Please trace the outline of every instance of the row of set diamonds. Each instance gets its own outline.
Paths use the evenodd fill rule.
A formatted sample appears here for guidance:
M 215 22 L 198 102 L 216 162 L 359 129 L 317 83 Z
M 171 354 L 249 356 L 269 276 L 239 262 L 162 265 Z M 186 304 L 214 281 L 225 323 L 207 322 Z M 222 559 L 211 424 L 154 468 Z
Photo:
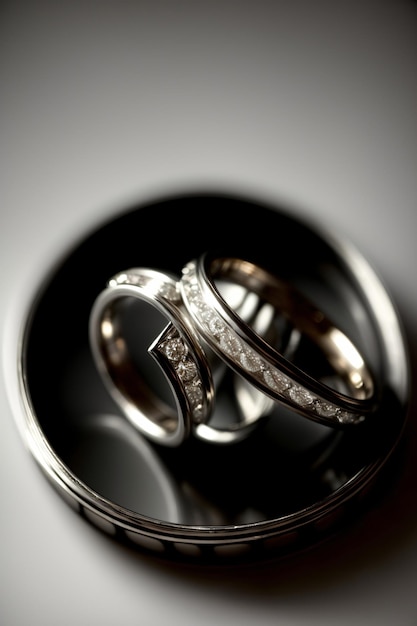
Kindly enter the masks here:
M 151 288 L 166 300 L 171 302 L 178 303 L 181 301 L 181 297 L 177 289 L 176 283 L 172 282 L 166 281 L 159 277 L 149 276 L 132 271 L 128 272 L 120 273 L 110 281 L 110 285 L 120 285 L 125 284 L 132 285 L 144 288 L 147 287 Z
M 192 417 L 195 422 L 200 422 L 204 419 L 205 410 L 203 388 L 202 382 L 199 373 L 199 369 L 186 344 L 176 329 L 172 331 L 162 343 L 158 344 L 157 348 L 166 358 L 182 383 L 182 387 L 187 398 L 192 413 Z
M 292 380 L 260 356 L 236 333 L 223 320 L 205 301 L 196 277 L 195 263 L 190 263 L 184 268 L 182 282 L 188 303 L 191 311 L 201 326 L 205 328 L 213 339 L 218 345 L 222 353 L 226 353 L 232 361 L 264 383 L 276 394 L 288 403 L 308 411 L 320 417 L 345 424 L 361 421 L 362 417 L 341 408 L 324 399 L 320 398 L 301 385 Z
M 203 421 L 205 414 L 205 407 L 203 385 L 199 373 L 199 369 L 180 333 L 173 328 L 170 333 L 156 348 L 167 360 L 181 382 L 184 393 L 187 398 L 192 415 L 192 419 L 197 423 Z M 116 284 L 129 284 L 144 288 L 151 288 L 166 300 L 179 305 L 182 301 L 175 282 L 166 281 L 161 278 L 128 271 L 118 275 L 114 280 Z

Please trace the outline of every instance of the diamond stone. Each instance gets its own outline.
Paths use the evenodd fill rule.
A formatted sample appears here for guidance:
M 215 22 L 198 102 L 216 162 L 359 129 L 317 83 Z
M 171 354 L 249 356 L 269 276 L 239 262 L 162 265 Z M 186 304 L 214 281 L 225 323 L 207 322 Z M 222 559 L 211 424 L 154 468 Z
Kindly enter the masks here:
M 210 324 L 215 320 L 217 319 L 217 318 L 216 314 L 212 311 L 210 307 L 206 306 L 202 306 L 200 312 L 200 317 L 202 321 L 206 326 L 210 328 Z
M 191 301 L 196 302 L 200 300 L 200 293 L 197 285 L 195 284 L 186 284 L 186 289 L 187 295 Z
M 282 393 L 291 387 L 291 383 L 289 379 L 283 374 L 277 370 L 273 370 L 268 368 L 263 373 L 264 380 L 271 389 L 278 392 L 278 393 Z
M 239 360 L 241 364 L 244 369 L 250 372 L 257 372 L 262 370 L 263 364 L 262 359 L 253 351 L 248 349 L 244 349 L 239 356 Z
M 138 276 L 134 274 L 127 276 L 127 282 L 130 282 L 139 286 L 145 286 L 149 283 L 151 279 L 149 277 L 143 276 Z
M 187 360 L 183 360 L 178 363 L 176 367 L 176 370 L 181 380 L 188 382 L 192 380 L 196 376 L 198 371 L 195 363 L 192 360 L 188 359 Z
M 342 424 L 349 424 L 354 423 L 357 421 L 357 417 L 353 414 L 347 411 L 343 410 L 338 410 L 337 413 L 337 417 L 338 421 Z
M 226 329 L 222 334 L 220 338 L 220 342 L 219 343 L 221 348 L 228 354 L 233 357 L 237 357 L 242 350 L 242 343 L 233 333 Z
M 166 355 L 171 361 L 177 362 L 186 355 L 188 351 L 186 346 L 183 341 L 179 338 L 170 339 L 165 345 L 164 350 Z
M 317 402 L 315 407 L 316 413 L 322 417 L 329 418 L 334 418 L 337 412 L 337 408 L 333 405 L 329 403 L 321 401 L 317 401 Z
M 174 302 L 176 302 L 180 301 L 180 297 L 176 287 L 174 284 L 166 283 L 162 284 L 159 289 L 159 294 L 167 300 Z
M 307 407 L 313 403 L 315 399 L 315 396 L 311 394 L 308 390 L 299 386 L 293 386 L 288 392 L 289 397 L 297 404 L 303 407 Z

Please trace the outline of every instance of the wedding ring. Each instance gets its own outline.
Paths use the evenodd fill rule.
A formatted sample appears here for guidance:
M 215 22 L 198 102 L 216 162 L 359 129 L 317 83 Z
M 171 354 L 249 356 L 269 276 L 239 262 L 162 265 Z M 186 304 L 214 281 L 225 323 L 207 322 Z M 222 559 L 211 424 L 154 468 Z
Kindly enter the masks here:
M 362 423 L 376 410 L 376 391 L 373 377 L 362 355 L 346 334 L 297 289 L 256 264 L 242 259 L 217 255 L 207 252 L 183 267 L 180 290 L 186 307 L 204 341 L 236 372 L 269 397 L 296 412 L 324 425 L 341 428 Z M 327 361 L 337 379 L 339 388 L 335 385 L 330 386 L 299 367 L 269 343 L 238 315 L 222 295 L 217 285 L 217 280 L 227 280 L 243 286 L 284 315 L 301 334 L 309 339 Z
M 210 422 L 215 402 L 215 385 L 220 388 L 227 367 L 200 338 L 183 303 L 176 277 L 158 271 L 144 268 L 131 268 L 116 275 L 109 280 L 106 288 L 96 299 L 90 315 L 89 332 L 91 350 L 95 364 L 109 393 L 135 428 L 157 443 L 168 446 L 179 446 L 192 432 L 198 439 L 219 444 L 234 443 L 246 437 L 270 409 L 265 397 L 254 389 L 250 402 L 240 400 L 243 390 L 235 398 L 239 416 L 236 420 Z M 145 315 L 132 311 L 142 326 L 132 338 L 127 337 L 128 323 L 123 325 L 124 312 L 136 301 L 142 301 L 155 307 L 169 322 L 139 356 L 135 347 L 142 335 L 149 336 Z M 246 298 L 247 291 L 233 288 L 233 304 L 245 319 L 250 320 L 261 334 L 270 334 L 273 327 L 270 308 L 260 304 L 256 297 Z M 283 331 L 279 339 L 282 350 L 289 349 L 291 333 Z M 154 384 L 162 370 L 172 392 L 166 397 L 166 385 Z M 146 373 L 152 364 L 145 358 L 149 354 L 160 368 L 146 377 Z
M 104 383 L 113 398 L 133 425 L 150 439 L 162 445 L 178 446 L 188 437 L 194 424 L 206 424 L 212 411 L 214 402 L 214 386 L 210 365 L 185 309 L 174 277 L 158 271 L 144 268 L 134 268 L 118 274 L 109 280 L 107 286 L 95 300 L 89 320 L 89 337 L 93 358 Z M 162 371 L 172 391 L 172 397 L 161 396 L 161 387 L 154 389 L 145 375 L 152 363 L 148 361 L 141 367 L 135 359 L 133 347 L 125 337 L 122 321 L 124 311 L 135 301 L 142 301 L 153 306 L 168 320 L 168 324 L 146 350 L 151 355 Z

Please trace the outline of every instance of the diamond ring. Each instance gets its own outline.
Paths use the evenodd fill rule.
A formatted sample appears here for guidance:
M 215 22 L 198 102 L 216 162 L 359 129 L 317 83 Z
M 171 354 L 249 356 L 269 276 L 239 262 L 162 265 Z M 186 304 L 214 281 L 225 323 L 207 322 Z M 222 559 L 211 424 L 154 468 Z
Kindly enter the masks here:
M 183 267 L 180 288 L 184 303 L 199 333 L 212 350 L 236 372 L 269 397 L 296 412 L 324 425 L 341 428 L 362 423 L 376 410 L 376 391 L 373 377 L 360 352 L 344 332 L 340 329 L 317 307 L 299 291 L 257 264 L 237 258 L 217 255 L 207 252 Z M 218 280 L 232 281 L 254 293 L 263 301 L 271 305 L 285 317 L 317 350 L 320 358 L 325 359 L 337 381 L 337 385 L 329 385 L 298 366 L 264 338 L 235 311 L 223 296 L 218 286 Z
M 213 408 L 214 398 L 214 386 L 210 364 L 186 312 L 174 277 L 158 271 L 144 268 L 133 268 L 118 274 L 109 280 L 106 288 L 97 297 L 91 311 L 89 323 L 89 336 L 92 355 L 101 377 L 114 400 L 133 425 L 150 439 L 165 446 L 177 446 L 187 438 L 193 426 L 207 423 Z M 129 316 L 138 323 L 152 325 L 155 318 L 154 310 L 150 319 L 137 314 L 134 304 L 151 304 L 168 323 L 144 353 L 152 355 L 153 359 L 144 361 L 140 349 L 135 352 L 134 345 L 142 333 L 136 333 L 134 341 L 129 341 L 127 330 L 129 326 Z M 166 381 L 171 391 L 168 395 Z M 160 367 L 153 370 L 155 363 Z
M 236 420 L 210 420 L 214 411 L 215 387 L 221 388 L 227 367 L 200 337 L 182 301 L 177 278 L 162 272 L 146 268 L 132 268 L 114 275 L 95 301 L 90 314 L 89 333 L 91 352 L 97 369 L 110 395 L 135 428 L 151 440 L 166 446 L 179 446 L 191 433 L 201 440 L 221 444 L 233 443 L 246 437 L 270 410 L 270 400 L 255 390 L 249 396 L 241 386 L 235 398 L 238 416 Z M 229 287 L 228 294 L 243 317 L 252 322 L 260 334 L 271 333 L 272 323 L 269 307 L 259 306 L 257 298 L 246 298 L 245 290 Z M 288 351 L 296 341 L 284 329 L 280 338 L 281 349 Z M 134 305 L 150 304 L 155 310 L 148 316 Z M 148 336 L 155 337 L 148 346 Z M 161 332 L 161 315 L 164 327 Z

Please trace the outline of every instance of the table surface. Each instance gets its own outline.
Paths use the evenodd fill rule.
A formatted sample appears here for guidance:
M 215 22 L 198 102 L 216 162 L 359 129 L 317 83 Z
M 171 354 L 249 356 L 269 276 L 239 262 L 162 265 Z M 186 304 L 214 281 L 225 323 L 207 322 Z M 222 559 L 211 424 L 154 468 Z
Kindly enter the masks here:
M 238 194 L 291 207 L 295 216 L 313 218 L 354 243 L 381 277 L 398 308 L 409 345 L 413 383 L 416 388 L 417 330 L 416 248 L 417 222 L 417 137 L 416 133 L 417 5 L 412 1 L 310 2 L 149 2 L 47 2 L 4 2 L 0 11 L 1 157 L 0 251 L 2 264 L 0 319 L 2 355 L 0 384 L 1 567 L 0 616 L 4 626 L 33 625 L 195 624 L 311 626 L 372 626 L 414 626 L 417 622 L 417 450 L 416 401 L 412 396 L 403 467 L 380 501 L 340 536 L 297 557 L 237 567 L 175 565 L 128 550 L 111 541 L 69 510 L 37 469 L 18 432 L 10 392 L 15 364 L 12 346 L 19 312 L 32 288 L 85 232 L 131 205 L 178 193 L 205 190 Z

